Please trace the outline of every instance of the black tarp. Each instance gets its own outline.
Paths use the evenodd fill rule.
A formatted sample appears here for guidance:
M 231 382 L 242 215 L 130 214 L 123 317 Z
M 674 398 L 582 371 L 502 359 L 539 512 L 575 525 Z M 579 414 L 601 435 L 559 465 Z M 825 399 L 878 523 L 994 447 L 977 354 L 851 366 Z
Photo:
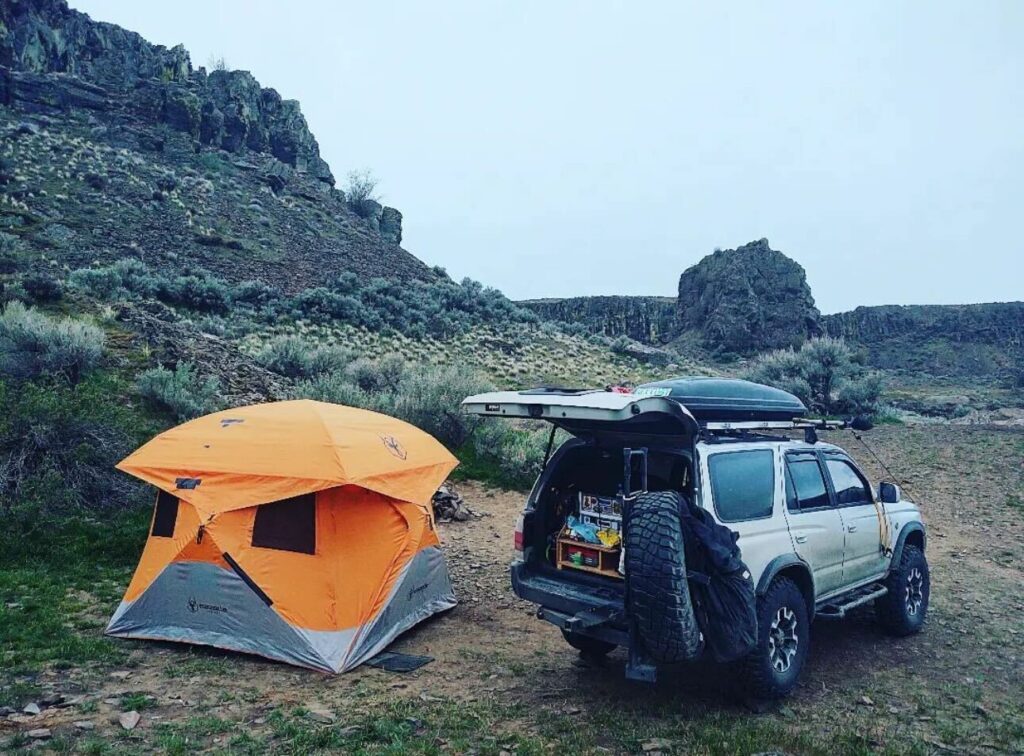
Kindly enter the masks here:
M 684 500 L 681 511 L 689 584 L 698 622 L 704 635 L 706 648 L 716 662 L 734 661 L 745 656 L 755 648 L 757 638 L 756 595 L 751 573 L 742 560 L 742 554 L 737 542 L 738 534 L 727 527 L 716 522 L 705 510 L 691 506 Z

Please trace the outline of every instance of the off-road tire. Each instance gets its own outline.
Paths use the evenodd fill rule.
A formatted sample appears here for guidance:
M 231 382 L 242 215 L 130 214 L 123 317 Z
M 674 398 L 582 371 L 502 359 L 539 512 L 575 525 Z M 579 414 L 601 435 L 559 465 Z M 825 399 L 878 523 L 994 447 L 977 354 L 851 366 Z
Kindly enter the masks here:
M 631 505 L 626 526 L 625 559 L 627 610 L 647 654 L 654 661 L 664 663 L 680 662 L 694 658 L 701 648 L 700 631 L 695 617 L 688 585 L 680 512 L 685 503 L 682 495 L 669 491 L 641 494 Z
M 928 565 L 924 552 L 916 545 L 904 545 L 898 565 L 894 565 L 885 581 L 888 593 L 875 602 L 876 616 L 882 626 L 889 634 L 899 637 L 907 636 L 919 632 L 924 624 L 930 598 L 930 578 Z
M 578 633 L 562 630 L 563 636 L 568 644 L 585 655 L 598 656 L 604 656 L 608 654 L 616 648 L 616 644 L 591 637 Z
M 808 610 L 804 596 L 793 581 L 783 576 L 773 580 L 766 593 L 758 599 L 757 611 L 758 627 L 757 644 L 754 650 L 737 665 L 739 692 L 753 699 L 776 699 L 786 697 L 797 684 L 806 661 L 809 647 L 809 629 Z M 787 669 L 780 671 L 774 666 L 772 651 L 772 637 L 773 624 L 780 612 L 792 612 L 795 621 L 796 649 Z

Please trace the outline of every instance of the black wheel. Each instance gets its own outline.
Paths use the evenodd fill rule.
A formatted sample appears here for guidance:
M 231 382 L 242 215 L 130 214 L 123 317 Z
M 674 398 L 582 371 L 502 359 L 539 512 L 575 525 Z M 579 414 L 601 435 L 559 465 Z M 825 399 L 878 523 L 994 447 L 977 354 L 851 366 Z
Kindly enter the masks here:
M 922 629 L 928 608 L 930 592 L 930 575 L 925 553 L 916 545 L 906 545 L 902 552 L 899 564 L 893 566 L 886 580 L 887 594 L 876 601 L 876 615 L 884 629 L 892 635 L 901 637 L 913 634 Z
M 562 630 L 563 636 L 569 645 L 578 650 L 583 654 L 595 656 L 603 656 L 608 654 L 617 647 L 615 644 L 605 641 L 580 634 Z
M 760 699 L 776 699 L 788 695 L 796 685 L 806 661 L 809 647 L 809 631 L 808 610 L 803 594 L 792 580 L 782 577 L 774 580 L 765 594 L 758 601 L 758 635 L 757 646 L 739 665 L 742 693 Z
M 627 609 L 647 653 L 655 661 L 665 663 L 678 662 L 695 658 L 701 647 L 701 636 L 694 613 L 686 576 L 685 554 L 679 510 L 685 503 L 681 495 L 670 491 L 642 494 L 631 504 L 625 536 L 625 568 L 627 585 Z

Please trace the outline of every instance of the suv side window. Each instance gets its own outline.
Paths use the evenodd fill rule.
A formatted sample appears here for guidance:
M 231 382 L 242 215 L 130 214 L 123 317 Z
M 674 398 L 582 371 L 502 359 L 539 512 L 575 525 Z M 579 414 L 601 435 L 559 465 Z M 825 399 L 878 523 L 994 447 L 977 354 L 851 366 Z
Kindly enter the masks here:
M 873 501 L 869 486 L 847 460 L 840 458 L 827 458 L 826 463 L 836 496 L 837 501 L 840 506 L 869 504 Z
M 773 509 L 775 487 L 774 452 L 769 449 L 717 453 L 710 456 L 708 462 L 714 505 L 722 522 L 733 522 L 770 517 Z
M 786 465 L 788 481 L 787 486 L 787 498 L 789 511 L 795 511 L 817 509 L 828 507 L 831 503 L 819 463 L 815 455 L 787 455 Z

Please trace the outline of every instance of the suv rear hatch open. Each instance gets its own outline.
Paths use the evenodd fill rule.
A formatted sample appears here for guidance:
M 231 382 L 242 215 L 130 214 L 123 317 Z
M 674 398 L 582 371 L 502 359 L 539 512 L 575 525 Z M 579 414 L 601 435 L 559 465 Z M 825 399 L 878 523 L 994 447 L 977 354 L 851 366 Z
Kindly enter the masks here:
M 569 633 L 582 633 L 621 645 L 628 644 L 627 622 L 624 613 L 624 583 L 573 569 L 556 569 L 545 554 L 545 541 L 547 537 L 545 493 L 552 476 L 560 469 L 563 459 L 585 449 L 626 449 L 652 446 L 691 449 L 700 426 L 691 413 L 662 388 L 649 395 L 603 390 L 540 389 L 493 392 L 468 397 L 461 405 L 467 414 L 516 420 L 544 420 L 577 438 L 565 443 L 547 464 L 528 502 L 520 525 L 524 547 L 523 560 L 512 565 L 511 578 L 516 595 L 539 605 L 538 615 Z M 623 471 L 623 457 L 610 453 L 600 467 Z
M 525 391 L 508 391 L 484 393 L 469 397 L 462 402 L 463 412 L 475 415 L 510 418 L 545 420 L 576 436 L 612 435 L 647 436 L 671 436 L 693 439 L 698 429 L 697 421 L 689 411 L 676 400 L 667 396 L 648 396 L 603 390 L 532 389 Z
M 808 410 L 796 397 L 782 390 L 743 380 L 699 377 L 673 379 L 645 384 L 628 393 L 611 390 L 540 388 L 521 391 L 492 392 L 469 397 L 462 402 L 464 412 L 475 415 L 546 420 L 577 436 L 603 433 L 662 436 L 668 435 L 693 439 L 701 427 L 720 429 L 747 427 L 768 427 L 784 425 L 804 415 Z

